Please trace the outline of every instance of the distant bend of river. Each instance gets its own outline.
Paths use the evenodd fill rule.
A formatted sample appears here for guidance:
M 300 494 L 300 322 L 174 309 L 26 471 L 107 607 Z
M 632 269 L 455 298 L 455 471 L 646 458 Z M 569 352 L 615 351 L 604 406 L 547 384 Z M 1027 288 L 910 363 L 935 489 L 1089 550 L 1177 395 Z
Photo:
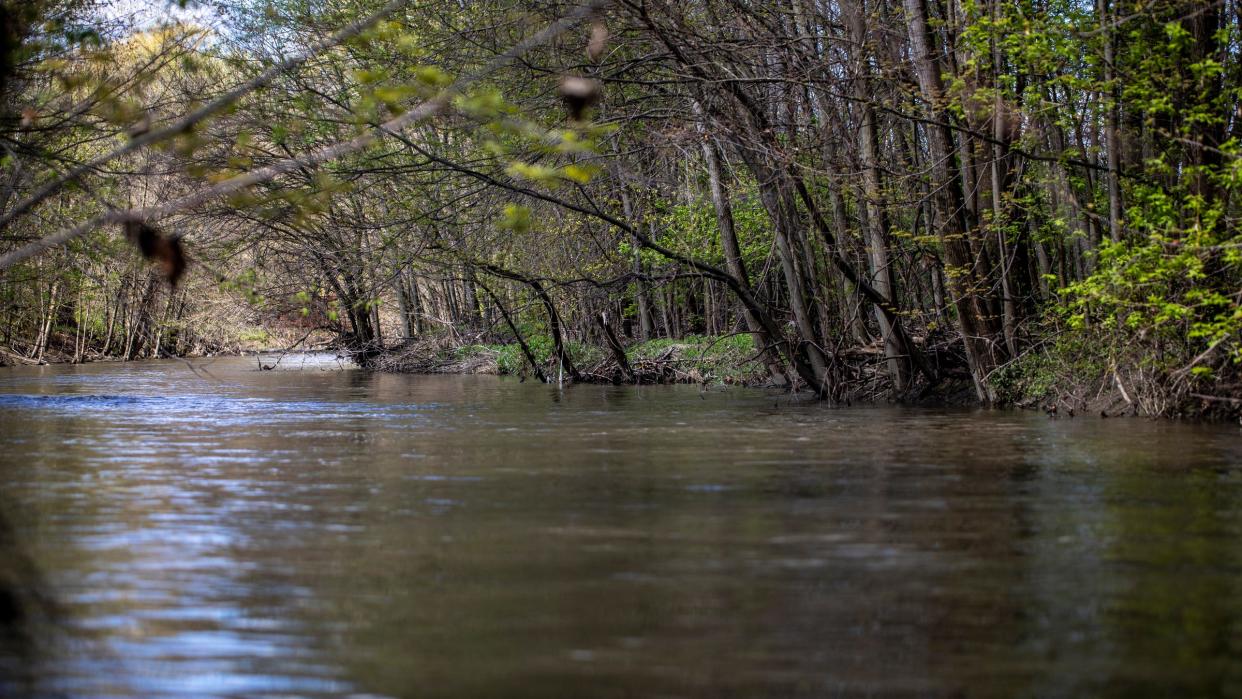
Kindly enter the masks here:
M 381 375 L 341 366 L 329 356 L 286 356 L 276 371 L 256 371 L 254 358 L 64 366 L 0 369 L 0 590 L 26 620 L 0 628 L 0 695 L 51 697 L 443 697 L 1242 696 L 1242 434 L 1237 427 L 1093 418 L 1052 420 L 1030 413 L 873 407 L 837 409 L 757 390 L 683 386 L 555 387 L 488 376 Z

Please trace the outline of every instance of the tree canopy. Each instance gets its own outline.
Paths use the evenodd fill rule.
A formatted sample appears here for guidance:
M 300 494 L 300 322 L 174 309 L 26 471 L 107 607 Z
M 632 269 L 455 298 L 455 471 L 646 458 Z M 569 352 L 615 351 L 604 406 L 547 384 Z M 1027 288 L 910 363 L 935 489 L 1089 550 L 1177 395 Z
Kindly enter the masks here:
M 772 380 L 835 400 L 923 397 L 963 387 L 980 402 L 1079 401 L 1105 390 L 1119 395 L 1117 409 L 1152 414 L 1237 411 L 1242 405 L 1242 242 L 1238 234 L 1242 7 L 1234 0 L 868 0 L 523 2 L 274 0 L 202 3 L 189 19 L 142 25 L 80 0 L 4 2 L 0 56 L 0 303 L 4 307 L 3 352 L 12 360 L 180 355 L 234 349 L 243 341 L 282 343 L 319 331 L 368 362 L 403 343 L 442 349 L 481 343 L 512 344 L 538 377 L 554 366 L 583 381 L 590 361 L 615 361 L 615 378 L 635 378 L 625 356 L 638 343 L 695 336 L 750 338 L 746 359 Z

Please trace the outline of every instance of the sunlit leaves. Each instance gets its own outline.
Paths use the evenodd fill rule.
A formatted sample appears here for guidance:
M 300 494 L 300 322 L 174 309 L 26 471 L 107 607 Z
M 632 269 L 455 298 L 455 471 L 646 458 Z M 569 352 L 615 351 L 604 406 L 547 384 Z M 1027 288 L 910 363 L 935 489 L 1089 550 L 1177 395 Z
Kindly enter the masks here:
M 507 102 L 499 89 L 493 88 L 482 88 L 470 91 L 468 94 L 456 95 L 453 101 L 454 107 L 459 111 L 481 121 L 488 121 L 517 112 L 516 108 Z
M 431 65 L 418 66 L 414 71 L 414 76 L 418 83 L 434 88 L 443 88 L 451 85 L 453 81 L 453 77 L 437 66 Z
M 560 175 L 564 178 L 579 184 L 585 184 L 589 183 L 596 173 L 598 169 L 588 166 L 574 164 L 570 164 L 561 168 Z
M 532 227 L 531 210 L 527 207 L 515 204 L 506 204 L 503 209 L 503 215 L 499 225 L 502 229 L 508 230 L 520 234 L 528 232 Z
M 547 186 L 568 182 L 580 184 L 588 184 L 596 173 L 597 169 L 588 165 L 570 164 L 560 167 L 541 165 L 517 161 L 510 164 L 506 169 L 506 173 L 515 178 L 524 179 Z

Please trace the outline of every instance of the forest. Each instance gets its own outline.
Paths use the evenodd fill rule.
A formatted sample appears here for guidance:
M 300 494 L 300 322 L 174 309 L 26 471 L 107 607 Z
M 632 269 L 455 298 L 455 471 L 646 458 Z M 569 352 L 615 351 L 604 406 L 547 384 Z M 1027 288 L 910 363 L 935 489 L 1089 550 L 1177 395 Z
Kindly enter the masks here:
M 0 361 L 8 364 L 195 356 L 261 348 L 330 347 L 367 366 L 397 371 L 470 370 L 478 364 L 544 381 L 722 381 L 786 386 L 831 401 L 952 401 L 1122 415 L 1236 417 L 1242 413 L 1242 4 L 1235 0 L 592 0 L 584 4 L 518 0 L 207 0 L 151 9 L 81 0 L 6 0 L 0 10 Z

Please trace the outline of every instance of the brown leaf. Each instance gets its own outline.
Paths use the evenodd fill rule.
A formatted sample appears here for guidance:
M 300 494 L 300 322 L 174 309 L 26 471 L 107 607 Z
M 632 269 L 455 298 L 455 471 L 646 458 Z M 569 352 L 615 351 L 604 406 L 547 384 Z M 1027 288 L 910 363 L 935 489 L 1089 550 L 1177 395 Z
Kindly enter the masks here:
M 587 47 L 587 54 L 589 59 L 593 62 L 598 63 L 604 53 L 609 35 L 607 28 L 602 21 L 597 21 L 592 24 L 590 36 Z
M 132 220 L 124 223 L 124 232 L 128 239 L 139 248 L 142 255 L 147 259 L 159 262 L 163 273 L 171 286 L 176 287 L 187 266 L 187 261 L 179 239 L 167 237 L 156 229 L 140 221 Z

